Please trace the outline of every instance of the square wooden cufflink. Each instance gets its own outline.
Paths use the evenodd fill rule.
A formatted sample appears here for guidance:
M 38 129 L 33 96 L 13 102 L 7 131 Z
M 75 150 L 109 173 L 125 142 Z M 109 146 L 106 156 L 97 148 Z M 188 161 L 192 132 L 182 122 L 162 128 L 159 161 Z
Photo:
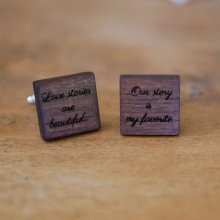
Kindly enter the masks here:
M 41 135 L 44 140 L 49 140 L 72 135 L 91 131 L 96 130 L 100 128 L 100 121 L 98 104 L 96 88 L 95 77 L 93 73 L 89 72 L 84 72 L 86 73 L 81 73 L 64 76 L 36 81 L 33 82 L 34 92 L 36 102 L 36 106 L 38 115 L 39 124 Z
M 177 75 L 121 75 L 120 80 L 120 129 L 122 135 L 178 135 L 180 128 L 180 77 Z

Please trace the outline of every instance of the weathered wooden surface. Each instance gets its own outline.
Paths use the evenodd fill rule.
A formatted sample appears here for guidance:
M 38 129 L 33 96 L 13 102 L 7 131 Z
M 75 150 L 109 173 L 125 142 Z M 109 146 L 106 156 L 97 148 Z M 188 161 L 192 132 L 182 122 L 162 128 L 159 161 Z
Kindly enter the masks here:
M 86 72 L 82 73 L 72 74 L 69 75 L 46 79 L 34 81 L 33 85 L 36 103 L 36 107 L 38 114 L 38 118 L 40 130 L 41 135 L 44 140 L 52 140 L 58 138 L 64 137 L 96 130 L 100 128 L 100 120 L 98 102 L 97 97 L 95 77 L 94 73 L 90 72 Z
M 142 219 L 195 220 L 220 219 L 220 116 L 220 75 L 220 3 L 216 0 L 193 0 L 187 5 L 178 7 L 165 0 L 161 1 L 143 0 L 138 1 L 122 0 L 103 1 L 99 0 L 90 1 L 46 0 L 31 1 L 25 0 L 16 0 L 12 1 L 1 1 L 0 8 L 1 27 L 0 38 L 0 92 L 0 219 L 30 219 L 116 219 L 125 220 Z M 100 131 L 46 143 L 40 137 L 35 106 L 30 106 L 25 103 L 26 97 L 32 93 L 32 81 L 70 73 L 88 71 L 96 72 L 102 127 Z M 129 137 L 120 135 L 119 122 L 119 75 L 125 73 L 177 73 L 181 75 L 181 132 L 179 137 Z

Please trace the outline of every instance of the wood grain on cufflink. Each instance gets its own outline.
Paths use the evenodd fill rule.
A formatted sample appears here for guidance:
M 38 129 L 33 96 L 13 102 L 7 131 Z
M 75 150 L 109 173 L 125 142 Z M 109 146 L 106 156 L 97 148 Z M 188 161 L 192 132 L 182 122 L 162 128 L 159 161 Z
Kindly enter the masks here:
M 180 128 L 180 79 L 179 75 L 121 75 L 120 80 L 120 129 L 122 135 L 178 135 Z
M 91 72 L 84 72 L 86 73 L 81 73 L 47 79 L 35 81 L 33 83 L 34 91 L 36 102 L 36 106 L 38 114 L 39 124 L 41 135 L 44 140 L 49 140 L 72 135 L 91 131 L 96 130 L 100 128 L 100 120 L 98 102 L 96 88 L 95 75 Z

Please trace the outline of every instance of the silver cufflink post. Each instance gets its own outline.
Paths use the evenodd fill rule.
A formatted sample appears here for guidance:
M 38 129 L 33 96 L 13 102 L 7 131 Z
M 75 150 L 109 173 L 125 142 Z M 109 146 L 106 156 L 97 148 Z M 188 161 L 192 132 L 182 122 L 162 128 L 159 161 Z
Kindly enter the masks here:
M 26 100 L 28 104 L 36 104 L 35 97 L 33 94 L 32 96 L 28 96 Z

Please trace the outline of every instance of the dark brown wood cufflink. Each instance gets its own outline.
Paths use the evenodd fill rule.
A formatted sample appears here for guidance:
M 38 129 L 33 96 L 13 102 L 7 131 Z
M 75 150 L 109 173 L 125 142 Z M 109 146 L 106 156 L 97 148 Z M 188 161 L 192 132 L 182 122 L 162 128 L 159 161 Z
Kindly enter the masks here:
M 121 75 L 120 80 L 120 129 L 122 135 L 178 135 L 180 128 L 180 76 L 176 75 Z
M 75 74 L 53 78 L 35 81 L 33 83 L 36 105 L 38 116 L 39 124 L 41 135 L 44 140 L 50 140 L 58 138 L 72 135 L 96 130 L 100 128 L 100 120 L 98 102 L 97 97 L 95 77 L 93 73 L 89 72 Z

